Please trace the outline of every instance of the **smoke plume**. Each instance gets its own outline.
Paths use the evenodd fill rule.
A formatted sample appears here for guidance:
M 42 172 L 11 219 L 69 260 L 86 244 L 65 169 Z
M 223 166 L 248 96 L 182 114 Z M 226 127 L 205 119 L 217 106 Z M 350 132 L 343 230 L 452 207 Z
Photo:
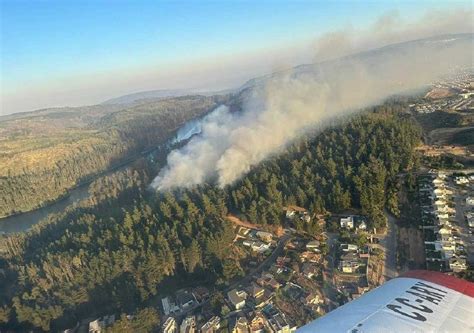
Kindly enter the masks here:
M 420 88 L 457 67 L 472 67 L 472 57 L 473 35 L 457 35 L 457 36 L 412 42 L 396 45 L 314 65 L 299 66 L 290 71 L 275 74 L 250 83 L 251 94 L 246 101 L 242 112 L 231 114 L 225 105 L 220 107 L 205 119 L 201 134 L 195 137 L 183 148 L 169 153 L 168 164 L 153 182 L 152 186 L 160 190 L 178 187 L 188 187 L 208 181 L 215 182 L 222 187 L 232 183 L 238 179 L 261 161 L 280 151 L 289 143 L 334 117 L 350 114 L 365 107 L 379 103 L 391 95 L 408 92 Z

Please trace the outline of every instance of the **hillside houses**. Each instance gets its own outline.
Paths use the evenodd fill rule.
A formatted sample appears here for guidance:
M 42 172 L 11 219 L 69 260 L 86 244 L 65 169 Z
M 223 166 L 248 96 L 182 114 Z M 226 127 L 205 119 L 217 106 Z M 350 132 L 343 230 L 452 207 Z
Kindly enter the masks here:
M 238 227 L 236 235 L 234 242 L 237 242 L 244 247 L 248 248 L 254 253 L 261 254 L 266 252 L 271 249 L 272 245 L 275 244 L 274 237 L 272 233 L 266 231 L 246 228 L 247 227 Z
M 235 310 L 239 310 L 243 308 L 245 305 L 246 300 L 248 295 L 247 294 L 244 290 L 239 290 L 233 289 L 227 293 L 228 298 L 230 302 Z
M 349 217 L 344 217 L 340 219 L 340 227 L 346 229 L 353 229 L 354 227 L 354 220 L 353 216 L 347 216 Z
M 355 253 L 353 252 L 349 252 L 344 254 L 340 257 L 339 266 L 339 270 L 343 272 L 344 273 L 353 273 L 362 265 L 359 261 L 359 256 Z
M 296 327 L 291 327 L 286 319 L 286 316 L 279 310 L 272 305 L 268 305 L 262 311 L 267 319 L 268 325 L 272 332 L 277 333 L 288 333 L 296 330 Z
M 365 217 L 356 215 L 351 215 L 344 217 L 340 218 L 339 224 L 341 229 L 354 230 L 352 229 L 363 231 L 367 230 L 367 222 Z
M 244 240 L 242 244 L 247 247 L 248 247 L 253 251 L 259 253 L 263 253 L 270 249 L 270 245 L 261 241 L 255 240 Z
M 353 244 L 342 244 L 341 243 L 340 248 L 342 251 L 343 252 L 357 252 L 358 250 L 358 246 Z
M 307 223 L 311 221 L 311 217 L 308 211 L 305 209 L 301 207 L 295 206 L 287 206 L 289 207 L 284 207 L 285 215 L 287 219 L 292 221 L 296 219 Z
M 290 239 L 287 243 L 295 246 L 283 247 L 284 252 L 277 256 L 271 258 L 273 262 L 244 279 L 230 290 L 226 290 L 220 298 L 220 311 L 208 302 L 215 292 L 202 287 L 182 290 L 173 295 L 162 298 L 163 313 L 169 313 L 163 316 L 165 321 L 162 325 L 162 329 L 170 333 L 185 332 L 218 332 L 223 330 L 230 332 L 293 332 L 296 328 L 296 324 L 300 319 L 295 315 L 303 310 L 307 315 L 314 316 L 325 312 L 327 301 L 321 290 L 323 278 L 324 262 L 319 249 L 323 244 L 323 240 L 314 240 L 306 236 L 299 235 Z M 249 256 L 248 249 L 254 252 L 251 247 L 260 244 L 268 244 L 273 247 L 276 242 L 274 233 L 252 229 L 247 231 L 238 226 L 241 236 L 233 241 L 241 245 L 241 251 Z M 260 254 L 251 260 L 265 260 Z M 181 318 L 181 322 L 175 321 Z

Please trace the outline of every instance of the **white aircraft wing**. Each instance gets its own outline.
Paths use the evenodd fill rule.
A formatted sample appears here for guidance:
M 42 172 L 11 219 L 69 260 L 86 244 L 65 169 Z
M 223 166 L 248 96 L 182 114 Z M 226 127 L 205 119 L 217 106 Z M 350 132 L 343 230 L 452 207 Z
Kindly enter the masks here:
M 342 306 L 322 317 L 298 329 L 297 333 L 322 332 L 329 332 L 333 333 L 346 332 L 354 333 L 371 332 L 375 333 L 388 332 L 398 333 L 403 332 L 474 332 L 474 283 L 469 282 L 443 273 L 428 271 L 412 271 L 400 277 L 390 280 L 381 286 Z

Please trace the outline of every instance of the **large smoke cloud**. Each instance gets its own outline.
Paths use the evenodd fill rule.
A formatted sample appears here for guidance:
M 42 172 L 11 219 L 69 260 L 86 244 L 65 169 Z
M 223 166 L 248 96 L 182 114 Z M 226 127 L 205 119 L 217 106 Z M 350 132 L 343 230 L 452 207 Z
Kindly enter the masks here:
M 316 65 L 304 66 L 257 81 L 246 101 L 242 112 L 232 115 L 225 106 L 220 107 L 204 120 L 201 135 L 194 137 L 183 149 L 172 151 L 168 157 L 168 163 L 151 185 L 160 190 L 178 187 L 188 187 L 208 181 L 214 181 L 222 187 L 235 181 L 264 159 L 280 151 L 288 144 L 315 127 L 320 126 L 334 117 L 345 115 L 382 101 L 393 94 L 408 92 L 421 87 L 458 67 L 472 67 L 473 36 L 469 36 L 421 41 L 382 49 Z

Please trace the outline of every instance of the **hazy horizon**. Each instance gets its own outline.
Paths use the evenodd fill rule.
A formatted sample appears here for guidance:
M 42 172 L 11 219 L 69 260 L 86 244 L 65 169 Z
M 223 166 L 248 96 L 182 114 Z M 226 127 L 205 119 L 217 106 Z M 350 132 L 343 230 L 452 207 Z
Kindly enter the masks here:
M 305 2 L 251 4 L 246 1 L 198 4 L 193 2 L 185 9 L 176 2 L 147 3 L 142 7 L 126 1 L 112 7 L 109 2 L 64 4 L 52 1 L 29 5 L 28 11 L 21 10 L 27 3 L 6 1 L 2 5 L 1 115 L 53 107 L 93 105 L 124 95 L 151 90 L 192 89 L 215 91 L 236 88 L 252 78 L 305 63 L 310 63 L 345 54 L 383 46 L 388 44 L 446 33 L 471 32 L 462 17 L 470 17 L 472 10 L 466 1 L 440 5 L 430 1 L 419 3 L 402 3 L 394 10 L 395 6 L 388 2 L 375 3 L 369 2 L 354 4 L 346 2 L 347 6 Z M 378 26 L 378 33 L 374 38 L 362 40 L 353 37 Z M 341 43 L 329 54 L 323 44 L 336 39 Z M 179 19 L 174 21 L 165 18 L 171 11 L 180 13 Z M 76 10 L 88 11 L 82 19 L 75 16 Z M 424 21 L 425 28 L 420 30 L 417 25 Z M 215 26 L 222 26 L 221 31 L 216 31 Z M 262 15 L 270 10 L 272 15 Z M 350 46 L 344 40 L 352 40 Z

